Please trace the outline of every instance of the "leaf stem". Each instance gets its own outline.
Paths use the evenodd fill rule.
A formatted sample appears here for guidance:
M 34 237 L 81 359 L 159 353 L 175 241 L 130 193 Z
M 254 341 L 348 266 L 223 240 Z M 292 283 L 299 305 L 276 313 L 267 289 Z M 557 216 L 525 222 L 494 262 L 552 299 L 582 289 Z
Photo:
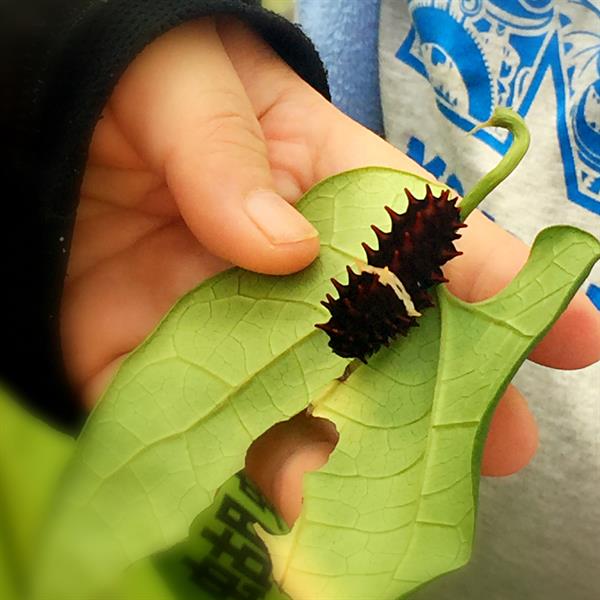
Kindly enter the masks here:
M 505 128 L 514 135 L 511 146 L 497 166 L 481 178 L 465 196 L 460 204 L 461 218 L 463 222 L 468 216 L 490 192 L 498 186 L 518 165 L 527 151 L 530 141 L 530 136 L 526 125 L 521 116 L 509 108 L 497 107 L 489 120 L 473 129 L 469 134 L 473 134 L 482 128 L 492 126 Z
M 350 362 L 347 365 L 343 374 L 336 380 L 342 383 L 348 379 L 352 373 L 358 369 L 363 363 L 360 359 L 355 358 Z

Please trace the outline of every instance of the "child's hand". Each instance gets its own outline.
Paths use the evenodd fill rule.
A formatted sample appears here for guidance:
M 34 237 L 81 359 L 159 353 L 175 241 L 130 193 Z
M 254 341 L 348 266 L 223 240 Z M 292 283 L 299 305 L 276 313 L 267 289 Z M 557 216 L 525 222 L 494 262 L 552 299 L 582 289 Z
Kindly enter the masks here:
M 175 29 L 151 45 L 131 66 L 116 89 L 95 132 L 84 182 L 63 301 L 62 328 L 67 367 L 86 401 L 93 404 L 121 360 L 144 339 L 179 296 L 232 263 L 264 273 L 285 274 L 304 268 L 318 255 L 319 243 L 315 230 L 290 204 L 322 178 L 343 170 L 366 165 L 383 165 L 423 173 L 422 169 L 384 141 L 341 114 L 296 75 L 261 39 L 237 22 L 207 19 Z M 290 521 L 299 510 L 301 473 L 324 462 L 334 443 L 330 430 L 298 418 L 292 425 L 279 426 L 250 451 L 248 462 L 249 471 Z M 471 302 L 497 293 L 515 274 L 527 258 L 527 247 L 476 212 L 459 243 L 466 255 L 448 264 L 452 292 Z M 515 388 L 510 388 L 495 415 L 483 462 L 485 474 L 508 474 L 526 465 L 536 449 L 537 430 L 525 402 Z M 581 294 L 532 355 L 537 362 L 559 368 L 580 368 L 600 358 L 600 316 Z

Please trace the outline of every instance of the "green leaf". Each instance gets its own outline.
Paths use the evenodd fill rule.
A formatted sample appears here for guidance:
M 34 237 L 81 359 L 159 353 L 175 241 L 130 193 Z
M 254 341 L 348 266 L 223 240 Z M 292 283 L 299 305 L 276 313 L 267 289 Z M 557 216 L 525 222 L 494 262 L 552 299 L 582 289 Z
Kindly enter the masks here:
M 219 490 L 212 505 L 198 516 L 192 524 L 189 538 L 168 551 L 138 563 L 128 570 L 110 595 L 111 600 L 128 600 L 136 597 L 151 600 L 221 600 L 237 593 L 249 598 L 260 598 L 266 600 L 291 600 L 278 587 L 272 579 L 272 566 L 267 549 L 254 530 L 255 523 L 274 534 L 288 533 L 289 529 L 252 482 L 241 471 L 225 483 Z
M 441 288 L 438 293 L 439 311 L 430 311 L 408 343 L 397 344 L 387 353 L 380 353 L 321 402 L 312 414 L 335 421 L 341 439 L 325 467 L 304 477 L 304 509 L 290 536 L 276 538 L 263 534 L 275 562 L 275 577 L 293 598 L 339 598 L 345 600 L 371 598 L 399 598 L 428 581 L 465 564 L 469 559 L 473 536 L 482 444 L 493 409 L 516 369 L 564 306 L 600 254 L 600 243 L 590 235 L 570 227 L 552 227 L 539 234 L 527 265 L 505 291 L 484 302 L 468 305 Z
M 281 534 L 289 532 L 289 528 L 276 514 L 262 495 L 243 473 L 238 473 L 220 488 L 213 504 L 196 518 L 191 528 L 189 539 L 172 549 L 153 558 L 154 573 L 150 572 L 147 561 L 143 561 L 128 572 L 117 593 L 110 596 L 117 599 L 142 598 L 146 600 L 189 600 L 221 600 L 237 593 L 245 597 L 273 600 L 289 600 L 288 596 L 280 591 L 271 578 L 272 567 L 268 551 L 254 529 L 255 522 L 272 533 Z
M 22 591 L 37 547 L 39 530 L 46 516 L 48 506 L 64 468 L 74 449 L 74 441 L 35 418 L 17 403 L 7 389 L 0 385 L 0 598 L 10 598 L 8 589 L 12 589 L 13 597 L 20 597 Z
M 371 223 L 387 228 L 386 203 L 399 213 L 406 209 L 405 186 L 423 196 L 425 180 L 385 168 L 366 168 L 336 176 L 317 185 L 298 205 L 321 233 L 321 257 L 303 272 L 286 278 L 262 276 L 235 269 L 209 280 L 179 302 L 144 344 L 127 359 L 85 427 L 65 486 L 58 500 L 60 510 L 51 527 L 36 579 L 39 600 L 84 600 L 109 585 L 131 564 L 183 541 L 194 518 L 211 505 L 220 486 L 243 467 L 247 446 L 268 428 L 314 403 L 316 412 L 336 422 L 341 440 L 327 467 L 307 479 L 305 512 L 289 537 L 267 538 L 285 591 L 327 590 L 331 598 L 375 597 L 392 598 L 466 561 L 471 547 L 479 451 L 487 414 L 527 351 L 560 312 L 598 256 L 599 244 L 591 236 L 570 228 L 551 229 L 539 241 L 527 267 L 503 295 L 471 308 L 441 291 L 441 352 L 439 309 L 431 309 L 420 321 L 421 327 L 356 370 L 343 384 L 339 380 L 348 362 L 329 352 L 327 336 L 313 326 L 329 318 L 319 302 L 331 288 L 329 277 L 344 278 L 344 268 L 362 254 L 360 242 L 374 243 Z

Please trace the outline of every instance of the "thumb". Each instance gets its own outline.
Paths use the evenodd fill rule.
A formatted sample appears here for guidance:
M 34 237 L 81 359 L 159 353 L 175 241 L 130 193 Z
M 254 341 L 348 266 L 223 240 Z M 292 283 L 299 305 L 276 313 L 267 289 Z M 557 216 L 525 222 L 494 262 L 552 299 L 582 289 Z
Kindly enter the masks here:
M 119 85 L 113 98 L 113 109 L 143 159 L 162 174 L 183 218 L 194 235 L 209 251 L 235 264 L 252 270 L 274 274 L 294 272 L 309 264 L 319 252 L 317 232 L 311 224 L 275 191 L 266 146 L 258 120 L 210 18 L 178 28 L 159 38 L 136 59 Z

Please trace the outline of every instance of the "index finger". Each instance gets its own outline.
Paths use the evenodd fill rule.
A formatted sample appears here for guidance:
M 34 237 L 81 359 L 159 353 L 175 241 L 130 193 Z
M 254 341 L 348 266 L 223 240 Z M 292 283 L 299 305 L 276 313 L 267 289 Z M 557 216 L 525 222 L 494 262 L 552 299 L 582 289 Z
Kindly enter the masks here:
M 303 192 L 322 179 L 343 171 L 370 165 L 379 165 L 412 172 L 430 178 L 424 169 L 388 143 L 337 110 L 309 86 L 284 63 L 267 44 L 242 24 L 228 21 L 221 29 L 225 47 L 259 119 L 271 150 L 270 157 L 272 168 L 289 173 Z M 529 249 L 525 244 L 475 210 L 467 220 L 468 225 L 457 245 L 464 254 L 448 263 L 445 270 L 451 291 L 465 301 L 473 302 L 489 298 L 505 287 L 515 276 L 527 260 Z M 581 368 L 600 360 L 600 313 L 586 296 L 579 292 L 563 314 L 530 355 L 530 359 L 540 364 L 563 369 Z

